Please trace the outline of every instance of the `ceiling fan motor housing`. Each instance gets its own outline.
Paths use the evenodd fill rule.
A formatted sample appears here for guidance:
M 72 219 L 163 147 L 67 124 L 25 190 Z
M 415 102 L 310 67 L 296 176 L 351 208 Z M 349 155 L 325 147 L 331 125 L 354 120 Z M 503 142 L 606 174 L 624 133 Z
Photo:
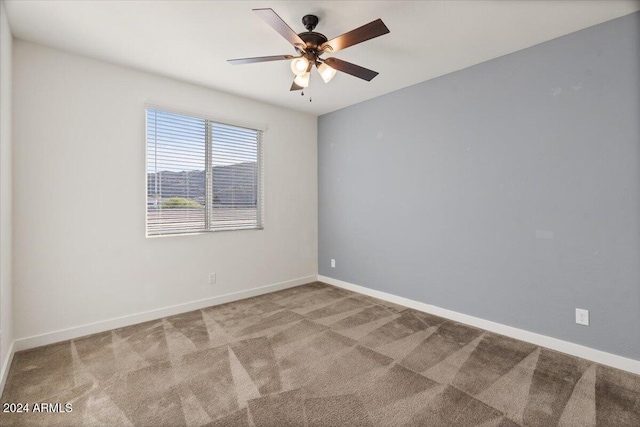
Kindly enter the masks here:
M 310 62 L 314 63 L 323 52 L 320 47 L 329 40 L 324 35 L 313 31 L 319 22 L 319 18 L 314 15 L 305 15 L 302 19 L 303 24 L 307 30 L 307 32 L 299 33 L 298 36 L 304 41 L 306 46 L 304 55 Z
M 304 32 L 299 34 L 299 37 L 305 42 L 306 46 L 305 51 L 306 49 L 308 59 L 312 59 L 309 54 L 314 58 L 324 53 L 320 50 L 320 47 L 329 40 L 322 34 L 315 32 Z

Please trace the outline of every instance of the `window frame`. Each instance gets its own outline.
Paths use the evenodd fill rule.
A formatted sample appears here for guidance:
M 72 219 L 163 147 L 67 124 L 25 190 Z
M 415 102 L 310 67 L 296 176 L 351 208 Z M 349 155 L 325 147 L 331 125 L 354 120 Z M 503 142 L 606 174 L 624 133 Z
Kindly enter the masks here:
M 268 129 L 267 125 L 263 124 L 218 117 L 203 113 L 172 107 L 157 103 L 147 102 L 143 104 L 144 122 L 144 150 L 145 220 L 145 238 L 154 238 L 199 235 L 231 231 L 264 230 L 265 226 L 264 198 L 265 190 L 265 176 L 264 172 L 265 154 L 264 146 L 265 138 Z M 213 202 L 212 197 L 208 193 L 212 191 L 212 172 L 205 170 L 205 228 L 201 230 L 168 232 L 159 234 L 149 234 L 148 223 L 148 203 L 149 199 L 148 188 L 148 157 L 149 153 L 148 140 L 148 110 L 156 110 L 167 113 L 182 115 L 207 121 L 206 132 L 209 136 L 211 122 L 216 124 L 237 127 L 259 132 L 257 147 L 257 177 L 256 214 L 257 222 L 256 226 L 218 229 L 211 228 L 211 211 Z M 208 149 L 205 158 L 205 162 L 211 161 L 211 149 Z

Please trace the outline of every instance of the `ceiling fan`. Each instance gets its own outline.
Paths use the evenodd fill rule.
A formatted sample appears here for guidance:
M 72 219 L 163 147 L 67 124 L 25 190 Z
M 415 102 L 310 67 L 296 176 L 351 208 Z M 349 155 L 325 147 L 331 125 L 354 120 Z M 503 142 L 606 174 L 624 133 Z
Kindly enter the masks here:
M 301 20 L 307 31 L 297 34 L 284 22 L 276 12 L 269 8 L 253 9 L 256 14 L 293 45 L 298 55 L 280 55 L 227 60 L 233 65 L 282 60 L 291 60 L 291 68 L 295 76 L 290 91 L 301 90 L 309 85 L 310 73 L 314 65 L 326 84 L 335 76 L 337 70 L 370 82 L 378 73 L 374 71 L 333 57 L 321 58 L 324 53 L 333 53 L 390 32 L 382 20 L 378 19 L 330 40 L 322 34 L 313 31 L 319 22 L 319 18 L 314 15 L 305 15 Z

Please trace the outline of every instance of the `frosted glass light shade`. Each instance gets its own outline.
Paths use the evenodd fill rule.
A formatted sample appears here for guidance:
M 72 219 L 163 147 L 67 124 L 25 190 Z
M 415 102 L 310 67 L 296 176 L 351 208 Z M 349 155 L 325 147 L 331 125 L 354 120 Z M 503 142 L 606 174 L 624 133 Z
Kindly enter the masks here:
M 335 69 L 329 66 L 324 63 L 322 63 L 317 67 L 318 71 L 325 83 L 328 83 L 334 77 L 336 73 Z
M 291 62 L 291 69 L 292 71 L 295 75 L 300 76 L 306 73 L 309 63 L 309 62 L 305 57 L 301 57 L 299 58 L 294 58 Z
M 294 82 L 299 86 L 304 88 L 308 87 L 310 78 L 310 72 L 306 72 L 305 74 L 299 75 L 295 77 Z

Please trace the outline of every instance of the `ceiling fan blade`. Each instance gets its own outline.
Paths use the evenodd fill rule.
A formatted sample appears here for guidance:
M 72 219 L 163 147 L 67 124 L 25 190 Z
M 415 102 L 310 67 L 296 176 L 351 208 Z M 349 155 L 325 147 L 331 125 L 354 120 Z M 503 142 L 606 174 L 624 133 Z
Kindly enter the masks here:
M 253 11 L 275 30 L 286 39 L 294 46 L 299 45 L 306 46 L 305 42 L 287 25 L 273 9 L 269 8 L 262 9 L 253 9 Z
M 303 90 L 304 88 L 298 85 L 294 80 L 290 89 L 290 91 L 294 91 Z
M 390 31 L 380 18 L 371 22 L 328 41 L 321 46 L 322 49 L 330 45 L 331 49 L 330 52 L 335 52 L 385 34 L 389 33 Z
M 331 67 L 337 70 L 365 80 L 370 81 L 379 74 L 378 72 L 344 61 L 337 58 L 330 57 L 332 58 L 327 58 L 324 62 Z
M 236 65 L 254 63 L 274 61 L 292 59 L 295 57 L 291 55 L 276 55 L 274 56 L 257 57 L 247 58 L 235 59 L 227 60 L 230 64 Z

